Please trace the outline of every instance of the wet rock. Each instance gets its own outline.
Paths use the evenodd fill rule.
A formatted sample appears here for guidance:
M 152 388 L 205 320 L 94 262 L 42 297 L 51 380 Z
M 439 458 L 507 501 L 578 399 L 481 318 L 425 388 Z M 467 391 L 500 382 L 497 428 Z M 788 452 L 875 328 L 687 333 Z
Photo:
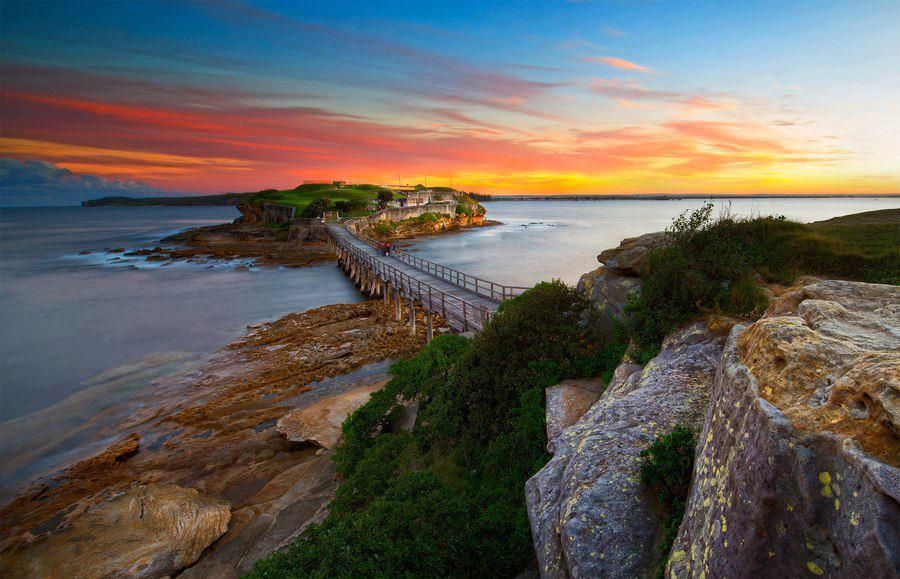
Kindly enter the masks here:
M 666 232 L 653 232 L 636 237 L 624 239 L 617 248 L 607 249 L 600 253 L 598 260 L 609 268 L 623 274 L 639 276 L 643 273 L 643 268 L 650 253 L 654 250 L 666 245 L 670 239 Z
M 553 453 L 554 441 L 565 429 L 577 422 L 598 399 L 603 391 L 604 385 L 601 379 L 571 379 L 546 389 L 546 414 L 548 449 Z
M 92 251 L 88 250 L 81 250 L 83 251 L 79 251 L 78 255 L 88 255 L 92 254 Z
M 661 537 L 660 520 L 652 493 L 639 483 L 639 453 L 658 435 L 667 433 L 677 424 L 698 427 L 705 411 L 724 340 L 708 331 L 704 323 L 696 323 L 666 339 L 660 354 L 638 373 L 632 364 L 620 369 L 611 386 L 577 423 L 567 429 L 556 439 L 554 457 L 526 483 L 526 500 L 536 554 L 542 577 L 614 576 L 628 577 L 652 575 L 658 562 Z M 633 380 L 630 389 L 622 386 Z
M 900 446 L 897 405 L 900 394 L 900 287 L 828 280 L 784 295 L 771 305 L 765 317 L 748 327 L 733 327 L 721 363 L 697 454 L 688 508 L 668 564 L 668 573 L 679 576 L 796 576 L 887 577 L 900 575 Z
M 204 549 L 226 531 L 231 515 L 228 505 L 203 496 L 196 490 L 169 484 L 143 484 L 134 483 L 128 490 L 111 495 L 107 500 L 91 507 L 75 518 L 70 525 L 43 537 L 28 548 L 4 554 L 2 561 L 5 572 L 15 576 L 54 577 L 99 577 L 103 576 L 158 577 L 169 575 L 196 561 Z
M 341 438 L 341 425 L 349 415 L 368 401 L 372 393 L 382 388 L 386 382 L 377 383 L 354 389 L 348 392 L 321 400 L 305 408 L 293 411 L 279 420 L 276 426 L 276 430 L 292 442 L 308 442 L 327 449 L 333 447 Z

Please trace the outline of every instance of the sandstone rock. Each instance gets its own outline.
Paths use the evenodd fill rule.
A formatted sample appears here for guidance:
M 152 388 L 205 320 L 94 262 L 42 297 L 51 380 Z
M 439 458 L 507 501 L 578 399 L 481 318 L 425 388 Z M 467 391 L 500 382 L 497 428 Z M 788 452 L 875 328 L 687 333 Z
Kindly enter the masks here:
M 368 401 L 372 393 L 382 388 L 386 382 L 378 382 L 318 401 L 308 407 L 293 411 L 280 419 L 276 425 L 276 429 L 288 439 L 293 442 L 310 442 L 327 449 L 333 447 L 340 439 L 342 433 L 341 425 L 348 416 Z
M 24 548 L 4 554 L 2 562 L 5 574 L 13 576 L 52 577 L 160 577 L 169 575 L 196 561 L 204 549 L 226 532 L 231 515 L 227 504 L 208 499 L 195 490 L 170 484 L 135 484 L 128 490 L 111 496 L 107 501 L 88 508 L 67 527 L 49 534 Z
M 720 367 L 697 454 L 688 507 L 668 564 L 668 574 L 675 576 L 794 576 L 887 577 L 900 575 L 900 439 L 898 435 L 898 397 L 900 393 L 900 287 L 833 281 L 816 283 L 786 294 L 771 305 L 766 316 L 749 327 L 733 327 Z
M 581 419 L 556 439 L 554 455 L 547 465 L 526 483 L 526 499 L 535 549 L 542 576 L 549 577 L 614 576 L 630 577 L 652 575 L 658 560 L 661 537 L 660 520 L 652 493 L 638 482 L 639 454 L 658 435 L 669 432 L 677 423 L 697 428 L 705 410 L 724 340 L 711 334 L 701 322 L 681 330 L 665 341 L 661 353 L 638 374 L 633 366 L 617 369 L 618 378 Z
M 598 379 L 575 379 L 564 381 L 557 385 L 546 389 L 546 413 L 548 448 L 552 453 L 555 439 L 567 428 L 577 422 L 584 414 L 599 398 L 603 390 L 603 381 Z
M 598 260 L 609 268 L 627 275 L 640 276 L 649 254 L 654 250 L 664 246 L 668 243 L 669 237 L 666 232 L 653 232 L 636 237 L 624 239 L 617 248 L 607 249 L 600 253 Z
M 323 449 L 318 449 L 316 458 L 303 462 L 285 471 L 266 484 L 255 496 L 252 504 L 234 511 L 229 530 L 216 544 L 217 549 L 183 572 L 179 577 L 228 579 L 235 578 L 251 570 L 253 562 L 287 546 L 312 523 L 321 521 L 327 511 L 327 505 L 338 485 L 333 458 Z

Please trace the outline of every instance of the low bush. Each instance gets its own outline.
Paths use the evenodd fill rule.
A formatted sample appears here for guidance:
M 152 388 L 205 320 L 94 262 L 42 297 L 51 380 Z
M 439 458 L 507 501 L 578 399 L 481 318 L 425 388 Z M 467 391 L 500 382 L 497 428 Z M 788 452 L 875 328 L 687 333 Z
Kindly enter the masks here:
M 371 226 L 371 232 L 373 236 L 380 238 L 389 237 L 395 231 L 397 226 L 394 222 L 384 221 L 378 221 Z
M 668 230 L 671 244 L 648 255 L 641 295 L 626 306 L 626 333 L 636 345 L 636 357 L 645 362 L 657 354 L 663 337 L 691 319 L 707 313 L 725 313 L 737 317 L 756 318 L 766 309 L 766 299 L 755 280 L 756 275 L 777 283 L 790 283 L 802 274 L 813 274 L 880 283 L 897 283 L 900 252 L 896 244 L 897 219 L 884 218 L 877 224 L 848 220 L 829 226 L 824 223 L 807 225 L 789 221 L 781 217 L 742 219 L 726 214 L 714 219 L 712 203 L 698 210 L 681 214 Z M 861 232 L 878 226 L 883 227 L 879 243 Z M 854 238 L 853 228 L 860 233 Z
M 669 553 L 684 515 L 692 474 L 696 441 L 692 432 L 688 427 L 678 425 L 667 435 L 657 437 L 647 449 L 641 451 L 640 455 L 643 460 L 640 469 L 641 481 L 655 491 L 658 500 L 662 508 L 663 542 L 660 564 L 659 576 L 662 577 Z
M 302 209 L 300 216 L 304 218 L 314 218 L 321 217 L 324 212 L 329 210 L 330 204 L 330 200 L 326 197 L 318 197 L 312 201 Z
M 543 389 L 567 377 L 611 371 L 622 352 L 621 344 L 610 350 L 593 346 L 593 338 L 583 321 L 593 307 L 573 289 L 555 281 L 543 284 L 502 305 L 485 329 L 470 340 L 453 335 L 438 337 L 413 358 L 393 365 L 391 381 L 343 424 L 344 439 L 335 452 L 335 461 L 342 480 L 323 523 L 310 526 L 290 549 L 255 563 L 253 577 L 358 576 L 511 576 L 523 571 L 533 556 L 530 531 L 524 500 L 524 482 L 547 461 Z M 404 400 L 418 403 L 418 417 L 411 432 L 396 431 L 394 425 Z

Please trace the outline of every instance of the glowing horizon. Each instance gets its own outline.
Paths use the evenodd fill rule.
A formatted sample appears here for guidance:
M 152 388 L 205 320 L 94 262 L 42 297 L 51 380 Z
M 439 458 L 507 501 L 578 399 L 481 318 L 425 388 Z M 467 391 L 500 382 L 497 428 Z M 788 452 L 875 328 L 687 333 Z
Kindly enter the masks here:
M 2 179 L 4 194 L 50 198 L 77 185 L 81 195 L 222 193 L 293 187 L 308 178 L 380 183 L 429 183 L 493 194 L 884 194 L 900 192 L 900 73 L 894 63 L 900 44 L 891 24 L 900 20 L 900 3 L 752 3 L 747 5 L 605 4 L 315 4 L 309 3 L 57 4 L 49 12 L 36 3 L 2 3 Z

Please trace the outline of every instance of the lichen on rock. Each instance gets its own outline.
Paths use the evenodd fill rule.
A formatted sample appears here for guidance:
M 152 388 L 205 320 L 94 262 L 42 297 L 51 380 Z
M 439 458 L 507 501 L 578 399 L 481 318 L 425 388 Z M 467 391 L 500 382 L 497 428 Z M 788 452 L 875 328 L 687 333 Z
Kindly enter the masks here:
M 688 326 L 667 339 L 660 354 L 638 372 L 634 364 L 621 364 L 609 388 L 582 418 L 556 439 L 553 458 L 526 483 L 526 500 L 540 572 L 544 577 L 591 576 L 646 576 L 654 573 L 660 556 L 661 524 L 653 495 L 639 480 L 640 453 L 657 436 L 668 432 L 677 424 L 698 428 L 706 407 L 724 339 L 709 332 L 703 322 Z
M 900 469 L 900 441 L 897 434 L 897 405 L 900 375 L 897 352 L 900 348 L 900 287 L 828 280 L 787 293 L 771 304 L 767 315 L 749 327 L 733 327 L 723 356 L 698 449 L 688 507 L 672 552 L 685 552 L 687 557 L 669 559 L 667 576 L 795 576 L 808 575 L 889 577 L 900 575 Z

